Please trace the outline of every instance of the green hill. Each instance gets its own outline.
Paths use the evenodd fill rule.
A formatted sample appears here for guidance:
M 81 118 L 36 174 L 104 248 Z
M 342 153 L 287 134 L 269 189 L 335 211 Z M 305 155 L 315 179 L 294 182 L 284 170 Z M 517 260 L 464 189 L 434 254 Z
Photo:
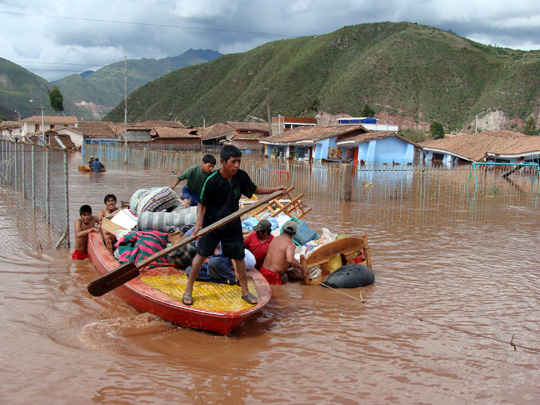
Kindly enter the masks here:
M 168 74 L 139 88 L 131 94 L 128 104 L 128 121 L 141 121 L 152 119 L 178 119 L 186 124 L 201 125 L 203 115 L 207 124 L 232 120 L 243 120 L 251 116 L 267 118 L 267 103 L 274 115 L 313 116 L 319 111 L 357 115 L 366 101 L 378 112 L 412 117 L 416 120 L 439 121 L 452 130 L 460 128 L 477 114 L 487 110 L 501 109 L 512 118 L 524 119 L 540 106 L 540 51 L 527 52 L 482 45 L 443 30 L 407 22 L 393 23 L 386 22 L 345 27 L 330 34 L 271 42 L 244 53 L 226 55 L 203 65 L 187 67 Z M 105 119 L 123 121 L 124 107 L 122 101 Z
M 75 102 L 85 101 L 104 106 L 115 107 L 124 97 L 124 82 L 125 68 L 127 64 L 127 93 L 129 94 L 141 86 L 172 71 L 188 66 L 205 63 L 222 55 L 218 52 L 210 50 L 196 50 L 190 49 L 181 55 L 157 60 L 153 59 L 127 60 L 126 65 L 124 61 L 108 65 L 96 71 L 82 75 L 71 75 L 55 82 L 54 85 L 58 86 L 64 96 Z
M 44 115 L 53 115 L 57 113 L 50 107 L 48 93 L 53 89 L 53 85 L 42 78 L 32 73 L 20 66 L 0 57 L 0 113 L 10 120 L 19 120 L 18 112 L 22 119 L 34 115 L 40 115 L 42 105 L 44 110 Z M 64 97 L 64 115 L 73 115 L 83 119 L 91 119 L 90 114 L 84 109 L 77 106 L 69 100 Z

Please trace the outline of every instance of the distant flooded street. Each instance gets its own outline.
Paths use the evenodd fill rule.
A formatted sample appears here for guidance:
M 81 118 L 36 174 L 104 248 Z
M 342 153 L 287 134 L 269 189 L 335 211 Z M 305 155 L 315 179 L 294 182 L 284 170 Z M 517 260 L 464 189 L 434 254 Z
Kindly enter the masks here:
M 364 232 L 369 239 L 376 282 L 367 288 L 340 291 L 293 283 L 274 287 L 269 306 L 227 337 L 177 327 L 149 314 L 139 314 L 112 293 L 98 298 L 89 295 L 85 286 L 98 275 L 90 261 L 72 262 L 70 249 L 52 249 L 60 237 L 43 225 L 42 216 L 34 214 L 30 203 L 5 185 L 0 196 L 0 275 L 2 339 L 0 402 L 8 404 L 47 403 L 92 403 L 115 404 L 142 403 L 284 403 L 323 404 L 496 403 L 535 404 L 540 396 L 540 242 L 538 197 L 523 186 L 515 191 L 468 194 L 447 180 L 418 183 L 419 173 L 412 173 L 407 188 L 380 190 L 376 178 L 359 178 L 366 199 L 347 203 L 324 197 L 303 198 L 312 211 L 303 219 L 320 234 L 323 228 L 353 236 Z M 102 207 L 105 194 L 112 193 L 125 202 L 136 189 L 171 185 L 175 174 L 105 161 L 107 173 L 78 173 L 81 154 L 70 156 L 70 236 L 73 246 L 73 225 L 82 204 L 90 204 L 96 213 Z M 418 191 L 424 193 L 424 198 L 409 197 Z M 379 198 L 367 198 L 369 193 L 380 193 Z M 245 166 L 250 175 L 253 165 Z

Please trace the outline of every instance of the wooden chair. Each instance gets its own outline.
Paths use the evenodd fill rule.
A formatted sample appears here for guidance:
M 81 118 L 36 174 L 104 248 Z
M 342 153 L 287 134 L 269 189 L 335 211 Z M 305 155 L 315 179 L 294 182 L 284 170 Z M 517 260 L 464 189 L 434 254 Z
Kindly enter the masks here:
M 300 263 L 309 270 L 309 269 L 319 265 L 322 270 L 321 277 L 314 279 L 309 282 L 309 279 L 305 280 L 306 284 L 311 284 L 314 282 L 318 284 L 329 274 L 327 267 L 329 259 L 339 254 L 343 257 L 343 265 L 356 263 L 353 257 L 355 252 L 363 252 L 363 261 L 356 264 L 362 264 L 372 269 L 370 252 L 367 238 L 363 232 L 361 237 L 346 237 L 320 246 L 311 252 L 307 258 L 303 255 L 300 256 Z
M 288 199 L 277 198 L 255 211 L 252 215 L 259 220 L 276 216 L 283 212 L 290 217 L 295 217 L 299 219 L 311 211 L 311 208 L 307 207 L 303 207 L 302 199 L 305 194 L 301 194 L 295 198 L 291 198 L 290 193 L 295 187 L 290 187 L 286 192 Z

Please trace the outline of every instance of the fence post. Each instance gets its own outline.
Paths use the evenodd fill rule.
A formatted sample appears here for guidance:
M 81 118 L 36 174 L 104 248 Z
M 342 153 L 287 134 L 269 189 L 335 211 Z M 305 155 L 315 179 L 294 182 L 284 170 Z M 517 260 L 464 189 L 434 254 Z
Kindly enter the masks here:
M 27 146 L 23 142 L 22 147 L 22 186 L 23 198 L 27 199 L 26 186 L 26 178 L 25 180 L 26 174 L 25 168 L 27 156 Z
M 352 190 L 353 168 L 353 164 L 341 164 L 339 168 L 339 180 L 338 184 L 339 188 L 339 197 L 340 201 L 351 201 L 352 197 Z
M 45 160 L 46 161 L 45 168 L 45 189 L 46 195 L 45 199 L 46 221 L 47 225 L 50 225 L 50 146 L 45 146 L 45 153 L 46 151 Z
M 19 185 L 18 176 L 19 178 L 18 167 L 19 163 L 18 142 L 15 141 L 13 144 L 14 146 L 14 159 L 15 157 L 14 164 L 14 180 L 15 190 L 19 191 L 18 190 L 18 183 Z
M 35 182 L 35 146 L 33 143 L 31 149 L 32 149 L 31 168 L 31 182 L 32 200 L 32 204 L 35 211 L 36 208 L 36 203 Z

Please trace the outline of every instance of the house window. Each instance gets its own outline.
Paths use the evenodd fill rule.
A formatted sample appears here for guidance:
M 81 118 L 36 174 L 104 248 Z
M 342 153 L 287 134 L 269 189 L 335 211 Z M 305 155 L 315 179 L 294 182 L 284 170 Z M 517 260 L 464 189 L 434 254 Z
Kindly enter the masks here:
M 444 156 L 443 154 L 439 153 L 433 153 L 433 157 L 432 160 L 438 160 L 442 161 Z

